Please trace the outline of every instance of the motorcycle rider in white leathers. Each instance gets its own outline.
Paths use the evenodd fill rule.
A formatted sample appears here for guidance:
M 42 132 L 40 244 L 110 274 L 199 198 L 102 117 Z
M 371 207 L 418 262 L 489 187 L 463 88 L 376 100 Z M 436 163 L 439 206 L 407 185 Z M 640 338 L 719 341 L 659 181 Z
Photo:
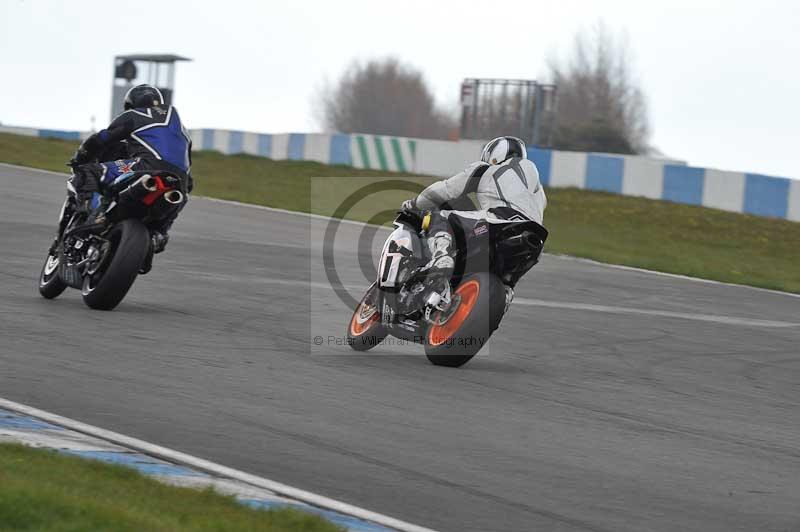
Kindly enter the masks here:
M 441 210 L 431 223 L 427 242 L 433 259 L 421 269 L 430 275 L 448 279 L 454 270 L 453 247 L 453 234 L 447 219 L 451 215 L 472 220 L 483 220 L 488 223 L 499 224 L 527 220 L 531 220 L 541 225 L 547 201 L 536 166 L 528 159 L 524 141 L 515 137 L 504 136 L 494 139 L 484 146 L 480 161 L 469 165 L 465 170 L 447 179 L 434 183 L 421 192 L 416 198 L 403 203 L 403 210 L 432 210 L 447 202 L 452 202 L 469 193 L 475 193 L 480 210 L 467 211 L 453 210 Z M 506 308 L 513 297 L 513 287 L 506 285 Z

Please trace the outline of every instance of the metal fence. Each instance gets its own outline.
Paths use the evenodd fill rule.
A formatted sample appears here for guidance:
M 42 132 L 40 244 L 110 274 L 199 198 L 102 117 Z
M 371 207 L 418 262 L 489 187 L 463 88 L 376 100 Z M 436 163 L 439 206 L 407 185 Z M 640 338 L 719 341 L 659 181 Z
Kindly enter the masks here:
M 461 98 L 462 111 L 461 118 L 461 139 L 485 139 L 507 134 L 520 137 L 528 144 L 547 147 L 551 145 L 557 111 L 557 90 L 555 85 L 541 84 L 534 80 L 504 79 L 488 79 L 468 78 L 462 83 Z

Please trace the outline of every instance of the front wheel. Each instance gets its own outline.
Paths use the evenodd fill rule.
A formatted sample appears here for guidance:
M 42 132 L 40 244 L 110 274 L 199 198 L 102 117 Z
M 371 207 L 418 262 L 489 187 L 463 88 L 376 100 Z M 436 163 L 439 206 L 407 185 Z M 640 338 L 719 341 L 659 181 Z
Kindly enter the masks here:
M 110 242 L 110 247 L 97 270 L 85 276 L 82 291 L 83 299 L 86 305 L 93 309 L 110 310 L 116 307 L 126 295 L 135 280 L 148 252 L 150 244 L 149 230 L 140 221 L 133 219 L 126 219 L 113 227 L 105 237 Z
M 380 314 L 377 307 L 378 293 L 377 283 L 373 283 L 369 288 L 355 310 L 348 325 L 347 336 L 348 343 L 355 351 L 366 351 L 373 348 L 385 339 L 389 331 L 380 321 Z
M 502 283 L 496 276 L 489 273 L 483 272 L 466 276 L 454 291 L 453 298 L 454 307 L 443 313 L 439 312 L 434 317 L 437 323 L 428 327 L 425 337 L 425 353 L 430 362 L 435 365 L 451 367 L 460 367 L 472 358 L 486 343 L 501 321 L 505 306 L 505 290 Z
M 67 284 L 62 281 L 59 274 L 59 254 L 57 249 L 51 249 L 40 274 L 39 285 L 39 291 L 42 296 L 47 299 L 53 299 L 60 295 L 67 288 Z

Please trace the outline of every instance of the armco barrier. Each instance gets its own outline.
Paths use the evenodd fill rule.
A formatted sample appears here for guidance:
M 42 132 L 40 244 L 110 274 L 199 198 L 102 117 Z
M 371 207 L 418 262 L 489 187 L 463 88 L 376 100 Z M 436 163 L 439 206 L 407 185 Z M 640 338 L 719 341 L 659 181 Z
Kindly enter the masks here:
M 7 133 L 27 136 L 31 136 L 47 138 L 57 138 L 67 140 L 81 140 L 87 137 L 90 133 L 86 132 L 48 129 L 26 128 L 27 127 L 4 126 L 0 126 L 0 133 Z
M 551 187 L 573 187 L 705 206 L 730 211 L 800 221 L 800 180 L 687 166 L 683 162 L 637 156 L 558 151 L 531 147 L 528 152 L 529 158 L 537 165 L 543 185 Z M 327 164 L 341 164 L 367 169 L 407 172 L 439 176 L 447 176 L 455 173 L 477 158 L 483 143 L 475 140 L 466 140 L 458 142 L 360 134 L 330 134 L 304 133 L 270 134 L 214 129 L 198 129 L 190 131 L 195 150 L 213 150 L 228 154 L 241 153 L 281 160 L 311 160 Z M 0 126 L 0 131 L 23 135 L 72 139 L 84 138 L 88 133 L 79 132 Z
M 571 187 L 699 205 L 730 211 L 783 218 L 800 221 L 800 180 L 693 167 L 681 162 L 637 156 L 558 151 L 531 147 L 528 154 L 539 170 L 542 183 L 550 187 Z M 361 168 L 406 172 L 443 176 L 454 174 L 476 159 L 483 141 L 467 140 L 457 142 L 360 134 L 264 134 L 205 129 L 191 131 L 196 148 L 217 150 L 223 153 L 246 153 L 278 159 L 312 160 L 330 164 L 343 164 Z
M 195 150 L 212 150 L 227 154 L 236 154 L 241 153 L 281 160 L 287 159 L 296 160 L 312 160 L 327 164 L 354 165 L 355 159 L 351 152 L 351 135 L 337 134 L 305 134 L 301 133 L 281 134 L 270 134 L 225 130 L 197 129 L 190 132 Z M 370 168 L 370 164 L 360 165 L 364 168 Z

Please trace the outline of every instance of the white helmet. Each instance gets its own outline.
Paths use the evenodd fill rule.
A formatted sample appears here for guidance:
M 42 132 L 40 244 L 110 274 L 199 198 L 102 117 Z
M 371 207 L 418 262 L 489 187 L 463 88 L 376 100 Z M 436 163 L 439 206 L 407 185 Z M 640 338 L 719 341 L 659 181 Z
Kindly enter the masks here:
M 499 164 L 513 157 L 528 158 L 524 141 L 516 137 L 508 136 L 504 136 L 493 139 L 484 146 L 481 156 L 481 161 L 493 165 Z

